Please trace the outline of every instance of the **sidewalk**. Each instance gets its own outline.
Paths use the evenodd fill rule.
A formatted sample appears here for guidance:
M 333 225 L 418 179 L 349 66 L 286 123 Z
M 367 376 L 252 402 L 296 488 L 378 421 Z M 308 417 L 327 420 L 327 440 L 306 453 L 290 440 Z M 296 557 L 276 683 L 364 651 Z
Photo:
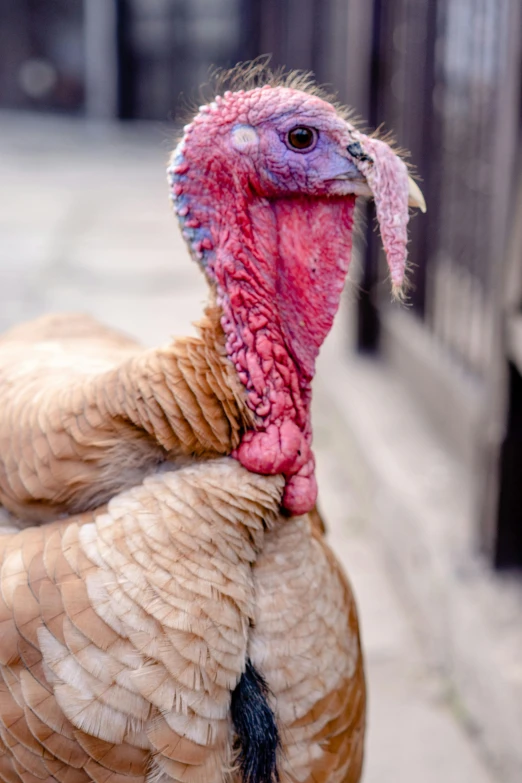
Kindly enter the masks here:
M 147 345 L 165 341 L 172 335 L 187 333 L 191 320 L 197 319 L 207 293 L 201 273 L 188 257 L 170 209 L 164 171 L 173 133 L 158 127 L 88 128 L 80 122 L 0 115 L 0 329 L 52 310 L 87 311 L 105 322 L 140 337 Z M 355 500 L 349 450 L 322 383 L 315 401 L 315 439 L 321 507 L 329 527 L 331 543 L 350 576 L 359 603 L 370 696 L 369 726 L 364 783 L 504 783 L 486 770 L 478 745 L 465 729 L 457 702 L 446 681 L 428 667 L 410 617 L 396 593 L 364 505 Z

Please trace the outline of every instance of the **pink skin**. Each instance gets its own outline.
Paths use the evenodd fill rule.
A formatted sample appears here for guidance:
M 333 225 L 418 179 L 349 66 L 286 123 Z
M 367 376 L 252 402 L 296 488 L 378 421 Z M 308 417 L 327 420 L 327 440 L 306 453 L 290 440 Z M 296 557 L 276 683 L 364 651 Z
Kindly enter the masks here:
M 283 505 L 292 514 L 302 514 L 312 509 L 317 497 L 310 416 L 311 386 L 318 350 L 332 325 L 349 265 L 355 193 L 360 192 L 363 173 L 374 190 L 381 231 L 390 262 L 393 284 L 401 284 L 405 266 L 408 189 L 406 167 L 385 144 L 356 132 L 328 103 L 302 92 L 282 87 L 264 87 L 247 92 L 229 93 L 199 111 L 173 157 L 169 171 L 176 210 L 193 254 L 200 260 L 210 281 L 216 286 L 223 313 L 222 323 L 227 339 L 227 352 L 246 390 L 247 403 L 254 415 L 254 428 L 245 434 L 239 447 L 232 455 L 251 471 L 267 474 L 283 473 L 287 479 Z M 287 132 L 297 126 L 307 126 L 318 130 L 316 146 L 308 151 L 295 151 L 288 147 Z M 355 157 L 349 154 L 346 147 L 358 141 Z
M 364 159 L 357 161 L 357 167 L 360 173 L 364 175 L 373 193 L 381 236 L 391 274 L 392 286 L 399 291 L 403 285 L 406 257 L 408 210 L 403 207 L 408 201 L 408 184 L 407 169 L 404 163 L 387 144 L 377 139 L 369 138 L 354 130 L 352 137 L 360 143 L 369 160 Z

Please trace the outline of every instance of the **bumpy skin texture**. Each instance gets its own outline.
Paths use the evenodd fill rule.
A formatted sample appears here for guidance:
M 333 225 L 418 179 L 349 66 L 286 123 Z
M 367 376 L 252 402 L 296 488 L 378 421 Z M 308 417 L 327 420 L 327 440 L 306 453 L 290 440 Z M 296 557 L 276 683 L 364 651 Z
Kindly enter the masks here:
M 304 92 L 284 87 L 265 87 L 243 92 L 227 93 L 208 106 L 203 105 L 174 153 L 169 169 L 173 200 L 185 236 L 210 281 L 217 286 L 218 300 L 224 311 L 222 322 L 227 338 L 227 351 L 247 392 L 247 404 L 255 416 L 255 425 L 243 438 L 234 456 L 250 470 L 268 474 L 282 473 L 288 478 L 283 503 L 293 513 L 303 513 L 313 508 L 317 492 L 311 448 L 310 397 L 317 353 L 331 326 L 338 305 L 350 258 L 354 197 L 364 180 L 373 187 L 379 221 L 395 287 L 401 285 L 406 259 L 406 226 L 408 219 L 408 177 L 405 165 L 385 143 L 365 136 L 339 115 L 332 105 Z M 290 148 L 287 134 L 298 125 L 314 129 L 318 141 L 309 151 Z
M 10 783 L 75 783 L 171 780 L 186 783 L 220 783 L 238 778 L 233 770 L 234 738 L 229 715 L 230 695 L 244 669 L 247 652 L 269 681 L 283 744 L 280 762 L 281 782 L 358 781 L 362 754 L 365 695 L 355 609 L 348 585 L 321 537 L 314 534 L 308 518 L 287 519 L 276 515 L 283 487 L 283 478 L 250 474 L 234 460 L 226 459 L 152 476 L 139 486 L 111 500 L 107 510 L 0 537 L 0 780 Z

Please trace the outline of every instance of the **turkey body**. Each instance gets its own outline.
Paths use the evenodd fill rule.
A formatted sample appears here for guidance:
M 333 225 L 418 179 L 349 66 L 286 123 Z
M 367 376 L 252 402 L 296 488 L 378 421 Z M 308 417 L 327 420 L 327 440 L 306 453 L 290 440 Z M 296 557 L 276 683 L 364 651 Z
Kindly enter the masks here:
M 307 517 L 285 518 L 278 514 L 283 478 L 251 474 L 230 458 L 158 473 L 111 500 L 106 509 L 0 537 L 0 675 L 0 779 L 9 783 L 45 781 L 142 781 L 169 780 L 204 783 L 240 778 L 234 764 L 238 747 L 230 717 L 230 697 L 244 670 L 247 656 L 266 679 L 281 738 L 279 773 L 282 781 L 358 781 L 361 770 L 365 711 L 365 690 L 356 614 L 351 591 L 332 554 Z

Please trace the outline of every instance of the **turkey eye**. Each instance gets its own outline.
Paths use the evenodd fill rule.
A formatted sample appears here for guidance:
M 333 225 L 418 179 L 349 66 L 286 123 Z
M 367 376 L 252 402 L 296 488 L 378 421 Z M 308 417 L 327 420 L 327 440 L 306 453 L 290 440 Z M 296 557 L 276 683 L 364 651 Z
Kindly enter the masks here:
M 288 146 L 296 150 L 301 151 L 309 150 L 313 148 L 317 140 L 317 130 L 304 126 L 299 126 L 289 131 L 287 138 Z

